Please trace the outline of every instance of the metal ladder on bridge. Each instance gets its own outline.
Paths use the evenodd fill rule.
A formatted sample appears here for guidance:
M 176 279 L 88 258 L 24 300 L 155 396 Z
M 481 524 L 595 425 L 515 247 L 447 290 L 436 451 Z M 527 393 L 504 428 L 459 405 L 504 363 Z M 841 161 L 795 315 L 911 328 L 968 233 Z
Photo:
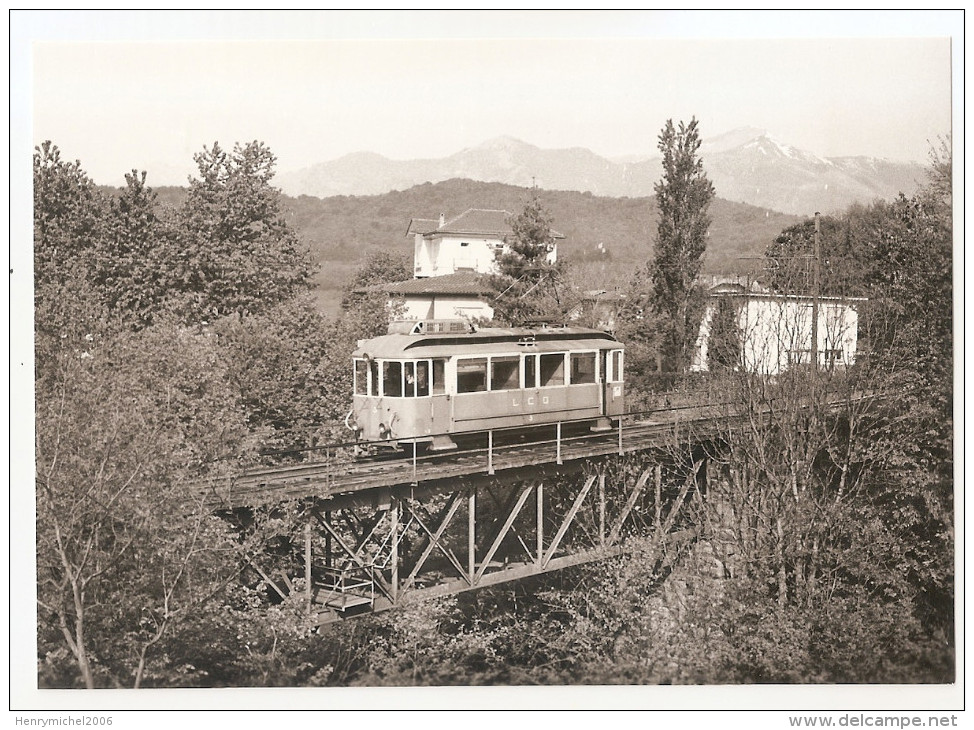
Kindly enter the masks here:
M 352 565 L 348 557 L 340 568 L 320 564 L 316 569 L 320 578 L 315 584 L 327 592 L 318 597 L 318 602 L 341 613 L 356 607 L 375 604 L 375 573 L 388 567 L 392 557 L 392 533 L 390 532 L 379 544 L 370 561 L 363 565 Z M 406 531 L 413 522 L 413 517 L 403 526 L 402 532 Z

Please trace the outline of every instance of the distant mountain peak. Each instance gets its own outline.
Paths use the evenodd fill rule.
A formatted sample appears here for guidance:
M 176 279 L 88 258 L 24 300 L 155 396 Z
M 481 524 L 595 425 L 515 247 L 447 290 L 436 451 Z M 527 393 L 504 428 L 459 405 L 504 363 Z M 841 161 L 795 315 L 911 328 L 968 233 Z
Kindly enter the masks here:
M 831 166 L 832 162 L 815 154 L 782 142 L 770 134 L 765 133 L 759 137 L 753 139 L 742 146 L 743 149 L 752 149 L 762 154 L 773 157 L 786 158 L 795 162 Z
M 362 161 L 381 162 L 386 162 L 390 159 L 376 152 L 362 150 L 360 151 L 352 152 L 335 159 L 334 162 Z
M 487 140 L 474 148 L 478 150 L 493 151 L 505 151 L 525 149 L 537 149 L 535 146 L 509 135 L 503 135 Z
M 547 190 L 573 190 L 609 197 L 651 197 L 661 172 L 659 156 L 627 162 L 608 160 L 581 146 L 559 149 L 541 148 L 509 135 L 501 135 L 441 159 L 390 160 L 378 154 L 362 152 L 279 176 L 278 183 L 289 195 L 372 195 L 457 178 L 527 187 L 536 185 Z M 720 197 L 778 211 L 804 215 L 816 210 L 827 211 L 839 210 L 854 202 L 870 202 L 878 197 L 893 198 L 900 192 L 912 194 L 923 169 L 917 164 L 893 164 L 871 158 L 824 158 L 779 140 L 760 127 L 742 127 L 702 141 L 701 152 L 704 168 Z
M 714 152 L 718 153 L 739 147 L 762 137 L 768 136 L 767 130 L 749 126 L 735 129 L 725 133 L 703 140 L 701 147 L 703 152 Z

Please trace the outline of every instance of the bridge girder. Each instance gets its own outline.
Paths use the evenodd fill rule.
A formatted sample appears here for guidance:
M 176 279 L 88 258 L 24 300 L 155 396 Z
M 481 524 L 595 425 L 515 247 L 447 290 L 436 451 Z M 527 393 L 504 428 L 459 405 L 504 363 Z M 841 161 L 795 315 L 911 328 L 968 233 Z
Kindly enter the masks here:
M 400 606 L 405 603 L 481 588 L 616 556 L 623 552 L 630 537 L 654 537 L 661 558 L 693 540 L 692 531 L 680 530 L 679 517 L 691 491 L 702 486 L 704 458 L 693 463 L 678 480 L 659 463 L 619 457 L 514 475 L 480 475 L 433 484 L 410 485 L 324 499 L 308 498 L 297 503 L 298 513 L 305 522 L 303 546 L 295 544 L 291 575 L 285 575 L 283 588 L 252 562 L 262 579 L 280 596 L 290 592 L 302 594 L 310 612 L 323 624 Z

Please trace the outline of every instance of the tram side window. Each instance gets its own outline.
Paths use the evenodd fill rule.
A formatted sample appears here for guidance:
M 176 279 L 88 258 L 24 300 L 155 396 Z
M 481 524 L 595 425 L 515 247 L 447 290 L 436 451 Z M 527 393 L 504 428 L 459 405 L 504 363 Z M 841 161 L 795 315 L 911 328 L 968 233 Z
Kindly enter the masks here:
M 580 384 L 596 383 L 596 353 L 572 353 L 570 356 L 571 369 L 570 374 L 570 381 L 571 385 Z
M 369 395 L 368 380 L 368 362 L 365 360 L 357 359 L 354 361 L 355 391 L 355 395 Z
M 491 377 L 490 390 L 514 390 L 520 388 L 520 357 L 498 357 L 491 359 Z
M 434 395 L 439 394 L 444 394 L 446 391 L 445 384 L 445 359 L 433 359 L 432 364 L 433 368 L 432 372 L 433 376 L 432 381 L 432 392 Z
M 622 381 L 622 356 L 623 354 L 621 350 L 616 350 L 611 352 L 610 356 L 611 362 L 611 377 L 614 382 Z
M 536 364 L 537 360 L 535 355 L 527 355 L 524 359 L 524 388 L 532 388 L 537 387 L 536 374 Z
M 383 372 L 383 395 L 389 397 L 402 397 L 402 363 L 398 362 L 384 362 L 382 366 Z
M 487 387 L 487 362 L 486 358 L 477 358 L 475 359 L 462 359 L 457 361 L 457 393 L 466 393 L 486 391 Z
M 540 354 L 540 387 L 565 385 L 564 368 L 564 353 Z

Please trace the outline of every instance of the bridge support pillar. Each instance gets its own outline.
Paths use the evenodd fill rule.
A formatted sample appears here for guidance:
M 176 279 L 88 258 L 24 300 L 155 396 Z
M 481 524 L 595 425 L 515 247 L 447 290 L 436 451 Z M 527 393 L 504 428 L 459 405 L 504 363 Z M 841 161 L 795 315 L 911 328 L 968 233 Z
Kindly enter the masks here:
M 394 604 L 398 600 L 399 586 L 399 518 L 400 514 L 399 501 L 397 497 L 393 496 L 390 501 L 388 512 L 390 523 L 390 553 L 391 579 L 390 581 L 391 593 L 390 597 Z
M 313 590 L 312 581 L 312 519 L 310 515 L 306 518 L 305 525 L 305 580 L 306 602 L 309 613 L 312 609 Z
M 543 482 L 539 481 L 536 485 L 536 565 L 540 568 L 542 564 L 544 551 L 543 549 L 544 535 L 544 487 Z
M 468 555 L 468 570 L 469 582 L 472 587 L 476 570 L 476 490 L 475 488 L 468 491 L 468 537 L 467 545 Z

